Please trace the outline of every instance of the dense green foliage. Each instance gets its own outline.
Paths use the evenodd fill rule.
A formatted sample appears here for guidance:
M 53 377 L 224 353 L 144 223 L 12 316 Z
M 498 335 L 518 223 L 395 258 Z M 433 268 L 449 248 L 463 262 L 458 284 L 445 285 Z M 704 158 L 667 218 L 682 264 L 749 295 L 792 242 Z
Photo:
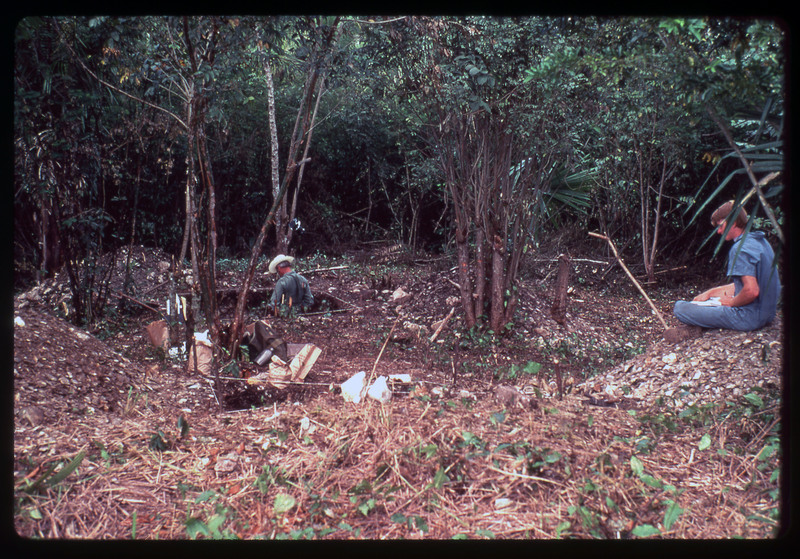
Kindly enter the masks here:
M 274 75 L 281 175 L 286 173 L 286 158 L 307 75 L 316 72 L 325 79 L 297 199 L 297 215 L 306 231 L 292 240 L 292 252 L 336 251 L 360 240 L 383 238 L 406 242 L 413 250 L 451 251 L 458 228 L 458 194 L 479 186 L 495 196 L 514 168 L 526 176 L 490 204 L 492 224 L 469 230 L 465 238 L 475 248 L 483 234 L 501 235 L 511 247 L 534 247 L 542 235 L 566 229 L 605 231 L 629 251 L 643 251 L 645 268 L 659 255 L 690 254 L 708 237 L 704 202 L 711 196 L 741 199 L 753 185 L 719 124 L 756 164 L 757 177 L 782 167 L 784 71 L 783 30 L 775 22 L 738 19 L 405 17 L 340 17 L 332 50 L 325 57 L 314 55 L 333 22 L 327 17 L 80 17 L 23 19 L 16 27 L 14 70 L 14 257 L 17 288 L 68 265 L 78 286 L 100 281 L 103 270 L 79 264 L 128 243 L 156 245 L 178 256 L 185 236 L 187 187 L 197 195 L 193 212 L 201 241 L 213 233 L 221 255 L 247 256 L 273 198 L 266 87 L 261 56 L 268 56 Z M 781 225 L 780 177 L 752 209 L 761 218 L 765 201 L 772 211 L 771 231 Z M 506 134 L 514 138 L 503 162 L 498 151 L 477 156 L 480 140 L 499 148 Z M 514 263 L 506 262 L 505 289 L 513 286 Z M 517 206 L 500 215 L 512 192 Z M 464 125 L 460 147 L 451 132 Z M 95 290 L 85 305 L 102 304 Z

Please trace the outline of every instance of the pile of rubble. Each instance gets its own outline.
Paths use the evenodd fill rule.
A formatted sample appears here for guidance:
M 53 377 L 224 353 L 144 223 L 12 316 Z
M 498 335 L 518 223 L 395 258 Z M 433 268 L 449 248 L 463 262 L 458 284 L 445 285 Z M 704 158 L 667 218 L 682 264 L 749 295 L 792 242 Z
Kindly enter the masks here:
M 648 405 L 660 399 L 666 404 L 681 409 L 689 406 L 735 399 L 755 390 L 781 388 L 783 323 L 780 316 L 770 325 L 754 332 L 741 332 L 717 329 L 707 330 L 699 337 L 674 344 L 659 342 L 650 346 L 646 352 L 592 378 L 575 387 L 600 402 L 611 404 L 627 401 L 632 404 Z

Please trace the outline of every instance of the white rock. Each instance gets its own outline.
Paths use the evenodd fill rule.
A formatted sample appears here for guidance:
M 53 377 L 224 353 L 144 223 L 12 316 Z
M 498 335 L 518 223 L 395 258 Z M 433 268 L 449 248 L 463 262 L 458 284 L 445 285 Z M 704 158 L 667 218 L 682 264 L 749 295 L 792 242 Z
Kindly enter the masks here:
M 390 401 L 392 396 L 392 392 L 388 387 L 385 376 L 379 376 L 368 390 L 367 393 L 370 397 L 382 403 L 386 403 Z
M 311 434 L 316 431 L 316 425 L 313 425 L 308 417 L 303 417 L 300 421 L 300 431 L 301 435 L 304 434 Z
M 408 296 L 408 293 L 406 292 L 401 288 L 397 288 L 392 294 L 391 297 L 391 301 L 396 301 L 403 298 L 404 297 Z
M 513 504 L 513 501 L 507 498 L 497 498 L 494 503 L 496 509 L 500 509 L 508 507 Z
M 362 371 L 357 373 L 345 382 L 341 384 L 342 394 L 345 401 L 358 404 L 364 396 L 366 391 L 366 371 Z
M 26 325 L 25 324 L 24 320 L 20 317 L 19 318 L 18 316 L 14 318 L 14 325 L 19 327 L 23 327 Z
M 662 357 L 662 361 L 669 364 L 674 363 L 677 361 L 677 356 L 675 353 L 672 353 L 665 355 Z

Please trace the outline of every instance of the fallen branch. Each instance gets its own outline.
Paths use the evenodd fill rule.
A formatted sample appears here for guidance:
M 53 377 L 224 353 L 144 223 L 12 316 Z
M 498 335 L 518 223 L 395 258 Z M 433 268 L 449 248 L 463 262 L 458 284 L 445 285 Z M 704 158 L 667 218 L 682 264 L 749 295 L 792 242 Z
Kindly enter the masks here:
M 654 272 L 654 275 L 662 274 L 674 271 L 682 270 L 687 268 L 686 264 L 682 266 L 680 266 L 664 270 L 661 270 Z
M 669 328 L 662 316 L 651 300 L 637 281 L 625 265 L 619 255 L 613 243 L 609 237 L 592 232 L 588 232 L 589 235 L 598 238 L 606 240 L 611 248 L 614 255 L 617 261 L 634 284 L 646 300 L 655 313 L 657 317 L 662 324 L 665 330 Z
M 449 321 L 453 315 L 455 311 L 455 307 L 452 307 L 451 310 L 444 320 L 443 318 L 441 323 L 429 340 L 431 343 L 434 342 L 440 333 Z
M 141 301 L 123 293 L 117 291 L 113 289 L 110 289 L 111 292 L 119 298 L 123 298 L 127 299 L 160 315 L 163 313 L 160 310 L 152 307 L 146 304 Z
M 348 267 L 350 266 L 343 265 L 341 266 L 337 266 L 325 268 L 320 268 L 312 270 L 305 271 L 302 273 L 306 275 L 319 272 L 331 271 L 350 268 Z
M 305 312 L 299 315 L 305 317 L 312 316 L 327 315 L 325 314 L 340 313 L 347 312 L 353 309 L 350 308 L 346 309 L 334 309 L 323 311 Z M 358 307 L 353 307 L 354 309 L 358 309 Z
M 597 260 L 582 258 L 570 258 L 574 262 L 586 262 L 598 264 L 608 265 L 609 263 L 605 261 L 601 261 Z M 533 259 L 530 261 L 537 262 L 558 262 L 559 258 L 558 257 L 554 258 Z

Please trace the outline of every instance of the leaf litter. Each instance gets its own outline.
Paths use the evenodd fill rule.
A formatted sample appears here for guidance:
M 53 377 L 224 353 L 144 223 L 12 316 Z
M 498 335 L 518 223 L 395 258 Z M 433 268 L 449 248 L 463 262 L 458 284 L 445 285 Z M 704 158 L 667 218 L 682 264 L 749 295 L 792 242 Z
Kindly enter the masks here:
M 659 338 L 660 326 L 638 296 L 612 281 L 592 279 L 572 291 L 566 329 L 548 317 L 550 275 L 531 273 L 523 282 L 518 335 L 505 344 L 463 331 L 455 313 L 452 325 L 432 344 L 421 329 L 447 317 L 457 292 L 451 267 L 437 260 L 375 276 L 374 253 L 348 263 L 363 273 L 360 281 L 337 270 L 312 276 L 315 291 L 347 304 L 348 312 L 324 313 L 280 324 L 288 341 L 314 343 L 324 351 L 305 384 L 276 391 L 227 380 L 222 411 L 210 380 L 157 353 L 147 342 L 143 326 L 155 317 L 145 312 L 118 331 L 86 333 L 55 315 L 64 303 L 63 285 L 53 282 L 16 297 L 14 363 L 14 526 L 22 537 L 101 539 L 276 538 L 397 539 L 506 538 L 774 538 L 780 525 L 780 451 L 773 435 L 779 426 L 782 359 L 782 320 L 756 333 L 709 331 L 699 338 L 669 345 Z M 377 375 L 412 374 L 412 388 L 382 404 L 368 398 L 359 405 L 343 401 L 337 386 L 358 371 L 374 369 Z M 143 285 L 158 283 L 164 257 L 154 253 L 138 270 Z M 510 386 L 534 405 L 495 396 L 500 385 Z M 412 296 L 402 305 L 392 305 L 390 294 L 399 286 Z M 654 298 L 668 317 L 671 294 Z M 390 332 L 393 337 L 380 361 L 375 361 Z M 613 365 L 602 365 L 599 358 L 613 354 Z

